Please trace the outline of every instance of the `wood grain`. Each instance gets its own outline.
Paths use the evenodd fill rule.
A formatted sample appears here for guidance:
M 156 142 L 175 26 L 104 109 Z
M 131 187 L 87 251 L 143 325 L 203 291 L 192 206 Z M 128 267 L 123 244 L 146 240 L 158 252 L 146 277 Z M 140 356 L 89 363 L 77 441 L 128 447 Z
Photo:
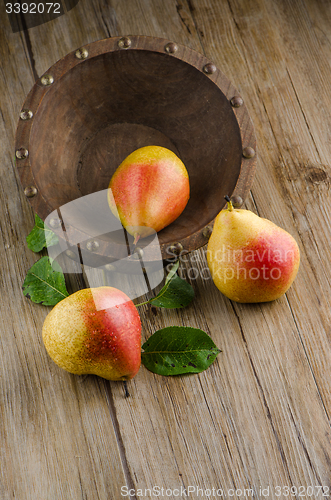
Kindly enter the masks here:
M 327 2 L 304 0 L 220 0 L 99 0 L 93 3 L 82 0 L 65 16 L 24 33 L 12 34 L 1 3 L 0 8 L 3 29 L 0 34 L 0 125 L 2 162 L 0 168 L 0 245 L 2 301 L 0 311 L 3 332 L 0 339 L 1 401 L 1 498 L 94 499 L 121 498 L 120 487 L 126 484 L 131 488 L 182 487 L 252 489 L 255 498 L 264 499 L 259 487 L 330 485 L 331 448 L 330 443 L 330 261 L 330 101 L 330 31 L 331 7 Z M 48 309 L 23 299 L 21 287 L 26 271 L 38 257 L 26 249 L 25 238 L 33 224 L 33 214 L 21 190 L 13 162 L 14 138 L 20 108 L 35 79 L 69 51 L 103 37 L 137 34 L 168 38 L 198 51 L 214 62 L 240 92 L 255 126 L 258 148 L 258 168 L 246 207 L 287 229 L 298 241 L 302 256 L 299 274 L 286 296 L 270 304 L 233 304 L 215 289 L 206 266 L 205 249 L 181 257 L 180 274 L 194 286 L 196 300 L 186 309 L 169 311 L 143 306 L 141 310 L 144 340 L 159 328 L 173 324 L 200 327 L 209 333 L 222 352 L 207 371 L 198 375 L 169 378 L 151 374 L 143 367 L 129 385 L 130 398 L 125 398 L 123 386 L 93 377 L 77 378 L 58 369 L 46 355 L 39 334 Z M 82 277 L 78 275 L 72 282 L 73 289 Z M 149 498 L 143 492 L 135 498 Z

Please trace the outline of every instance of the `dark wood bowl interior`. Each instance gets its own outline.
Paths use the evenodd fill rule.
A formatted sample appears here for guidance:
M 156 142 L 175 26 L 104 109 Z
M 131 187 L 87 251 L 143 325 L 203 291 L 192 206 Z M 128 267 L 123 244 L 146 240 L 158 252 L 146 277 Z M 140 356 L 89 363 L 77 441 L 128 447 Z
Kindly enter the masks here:
M 197 68 L 196 55 L 194 65 L 187 62 L 188 57 L 174 57 L 165 52 L 132 47 L 128 50 L 115 50 L 103 52 L 71 66 L 62 73 L 47 90 L 40 99 L 29 130 L 29 155 L 30 177 L 37 188 L 40 201 L 34 201 L 35 209 L 43 219 L 51 212 L 77 198 L 100 191 L 100 196 L 104 196 L 113 173 L 126 156 L 139 147 L 150 145 L 164 146 L 175 152 L 185 164 L 190 178 L 190 199 L 184 211 L 178 219 L 158 234 L 162 249 L 176 242 L 187 241 L 186 249 L 191 250 L 203 244 L 201 238 L 190 238 L 212 222 L 225 203 L 224 196 L 233 194 L 242 170 L 243 154 L 243 134 L 229 97 L 236 92 L 227 84 L 230 95 L 226 95 L 210 76 Z M 21 147 L 25 137 L 18 128 L 17 137 L 17 147 Z M 224 86 L 229 82 L 220 73 Z M 90 232 L 87 221 L 86 233 Z M 24 173 L 21 178 L 24 185 Z

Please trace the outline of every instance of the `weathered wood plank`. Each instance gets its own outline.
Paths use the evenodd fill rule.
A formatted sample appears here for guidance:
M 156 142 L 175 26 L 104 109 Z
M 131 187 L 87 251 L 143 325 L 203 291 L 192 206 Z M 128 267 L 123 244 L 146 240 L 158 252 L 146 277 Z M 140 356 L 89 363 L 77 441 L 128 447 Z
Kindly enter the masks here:
M 321 51 L 319 41 L 310 29 L 311 21 L 307 10 L 295 3 L 282 2 L 273 17 L 274 22 L 271 26 L 267 21 L 250 19 L 245 8 L 235 19 L 242 32 L 246 34 L 244 51 L 248 59 L 259 52 L 262 64 L 251 63 L 254 84 L 252 92 L 247 93 L 248 107 L 250 102 L 259 141 L 260 164 L 253 189 L 254 203 L 260 213 L 286 228 L 294 235 L 301 245 L 302 255 L 301 271 L 296 282 L 288 294 L 289 304 L 294 314 L 297 328 L 304 344 L 320 390 L 330 413 L 330 391 L 325 371 L 330 365 L 330 351 L 322 348 L 328 344 L 329 319 L 324 315 L 330 306 L 329 264 L 330 250 L 328 243 L 330 236 L 330 224 L 328 195 L 330 168 L 328 161 L 330 153 L 330 97 L 325 88 L 329 66 L 325 48 Z M 319 14 L 330 13 L 330 6 L 323 5 Z M 239 73 L 243 82 L 245 75 Z
M 261 306 L 237 305 L 233 307 L 215 291 L 210 282 L 200 280 L 195 283 L 198 297 L 191 309 L 182 313 L 163 313 L 160 320 L 153 318 L 154 328 L 184 320 L 185 324 L 207 326 L 216 342 L 224 351 L 213 370 L 199 377 L 204 379 L 204 386 L 197 387 L 194 378 L 185 378 L 181 382 L 166 381 L 173 398 L 168 400 L 159 386 L 155 398 L 168 412 L 175 415 L 177 433 L 173 432 L 173 420 L 166 426 L 162 425 L 162 437 L 158 436 L 158 459 L 166 470 L 161 477 L 169 477 L 168 484 L 178 484 L 171 465 L 163 458 L 161 441 L 176 443 L 176 450 L 186 450 L 190 457 L 189 465 L 180 454 L 175 458 L 184 484 L 189 484 L 195 476 L 195 470 L 204 469 L 207 483 L 214 485 L 223 470 L 222 483 L 229 487 L 234 483 L 238 488 L 252 485 L 257 491 L 258 485 L 309 485 L 313 481 L 329 484 L 328 470 L 330 459 L 329 420 L 320 393 L 322 385 L 329 391 L 328 382 L 323 382 L 316 369 L 311 370 L 317 356 L 325 356 L 317 370 L 329 365 L 330 351 L 322 351 L 326 343 L 324 325 L 320 326 L 317 336 L 312 337 L 307 326 L 302 329 L 306 320 L 321 323 L 320 308 L 312 313 L 310 304 L 319 298 L 306 286 L 313 277 L 308 256 L 310 251 L 308 242 L 300 240 L 293 214 L 293 200 L 285 195 L 278 178 L 290 188 L 287 178 L 274 168 L 276 158 L 292 145 L 291 137 L 297 135 L 297 144 L 307 145 L 307 155 L 315 154 L 316 149 L 307 124 L 302 119 L 302 111 L 296 110 L 297 100 L 293 94 L 293 86 L 282 63 L 287 47 L 280 51 L 278 31 L 290 14 L 281 4 L 274 6 L 273 26 L 269 21 L 268 2 L 261 2 L 252 9 L 252 5 L 244 2 L 190 2 L 190 8 L 206 54 L 227 74 L 241 91 L 253 117 L 259 136 L 260 163 L 263 168 L 258 173 L 253 190 L 254 197 L 247 201 L 247 205 L 288 229 L 299 240 L 303 256 L 300 275 L 287 296 L 274 303 Z M 221 448 L 222 423 L 221 419 L 222 397 L 228 402 L 226 417 L 232 417 L 232 426 L 225 433 L 231 444 L 228 456 L 226 448 L 222 457 L 213 450 L 210 429 L 216 427 L 215 442 Z M 217 417 L 211 423 L 198 402 L 203 398 L 210 403 L 209 408 L 220 410 Z M 132 451 L 129 462 L 136 471 L 139 466 L 141 484 L 148 484 L 150 471 L 145 470 L 136 462 Z M 140 437 L 134 430 L 124 440 L 128 450 L 139 448 Z M 144 433 L 144 439 L 153 432 L 153 418 L 150 414 L 138 431 Z M 221 395 L 214 390 L 220 382 L 220 374 L 215 372 L 221 364 L 227 380 Z M 183 404 L 191 419 L 184 431 L 178 422 Z M 299 36 L 293 26 L 300 13 L 294 11 L 288 20 L 293 38 Z M 313 343 L 316 355 L 311 350 L 309 357 L 302 344 L 304 334 Z M 231 463 L 230 469 L 238 474 L 235 480 L 224 473 L 225 463 Z M 264 99 L 264 92 L 269 93 L 268 105 L 274 107 L 277 114 L 271 116 Z M 291 131 L 283 138 L 284 117 Z M 298 192 L 298 200 L 306 192 L 304 181 Z M 119 405 L 119 414 L 123 413 L 128 402 Z M 184 397 L 185 392 L 194 395 L 194 400 Z M 302 314 L 302 324 L 298 327 L 298 314 Z M 322 295 L 327 302 L 329 288 Z M 321 231 L 319 223 L 314 229 L 316 233 Z M 315 50 L 312 57 L 319 58 Z M 206 263 L 201 253 L 201 263 Z M 282 79 L 278 83 L 278 71 Z M 208 456 L 203 455 L 208 448 Z
M 2 332 L 0 341 L 1 361 L 0 365 L 1 375 L 0 401 L 1 415 L 1 467 L 0 492 L 1 498 L 64 498 L 90 498 L 107 499 L 120 497 L 120 485 L 126 483 L 121 446 L 111 420 L 110 407 L 107 401 L 107 392 L 102 381 L 92 377 L 85 379 L 73 376 L 57 368 L 50 360 L 46 353 L 41 340 L 41 326 L 49 309 L 32 303 L 23 296 L 21 287 L 26 273 L 37 257 L 27 249 L 25 238 L 33 225 L 33 215 L 19 185 L 15 169 L 13 145 L 15 131 L 21 105 L 34 79 L 23 33 L 11 34 L 1 3 L 0 14 L 4 27 L 0 34 L 1 67 L 0 78 L 0 148 L 2 161 L 0 167 L 0 250 L 1 270 L 0 275 L 1 297 L 0 317 Z
M 262 498 L 259 487 L 330 484 L 330 363 L 328 310 L 330 305 L 329 260 L 330 221 L 328 215 L 330 108 L 328 91 L 330 47 L 328 43 L 330 7 L 322 2 L 279 1 L 211 0 L 101 0 L 93 3 L 80 0 L 79 5 L 62 18 L 30 30 L 27 35 L 11 33 L 8 23 L 0 41 L 3 71 L 0 75 L 1 94 L 1 113 L 2 158 L 0 185 L 2 288 L 7 290 L 0 312 L 5 334 L 0 340 L 2 384 L 0 396 L 2 416 L 2 497 L 33 498 L 120 498 L 120 487 L 126 484 L 135 488 L 198 486 L 202 488 L 252 488 L 256 498 Z M 213 286 L 206 268 L 205 250 L 193 253 L 180 271 L 191 280 L 196 292 L 195 302 L 185 310 L 169 311 L 141 308 L 144 340 L 157 329 L 172 324 L 194 325 L 207 331 L 223 351 L 209 370 L 199 375 L 171 378 L 155 376 L 143 368 L 129 386 L 130 398 L 124 398 L 122 384 L 104 382 L 94 377 L 76 378 L 56 368 L 43 349 L 40 332 L 47 309 L 24 300 L 20 288 L 26 271 L 36 258 L 25 247 L 25 237 L 33 225 L 32 214 L 18 186 L 11 151 L 20 106 L 34 79 L 61 57 L 80 46 L 102 37 L 132 33 L 167 37 L 205 53 L 229 77 L 242 94 L 253 119 L 258 137 L 259 165 L 251 196 L 247 199 L 246 206 L 286 228 L 299 242 L 303 257 L 300 272 L 288 295 L 273 303 L 253 306 L 232 304 Z M 192 269 L 197 269 L 197 279 L 192 279 Z
M 330 131 L 329 97 L 324 90 L 324 84 L 329 68 L 325 51 L 321 54 L 319 42 L 311 31 L 308 11 L 296 2 L 259 2 L 254 4 L 232 0 L 214 11 L 214 21 L 220 23 L 226 19 L 219 31 L 223 34 L 222 43 L 216 44 L 214 34 L 207 30 L 209 19 L 203 12 L 210 12 L 212 2 L 205 2 L 205 8 L 198 9 L 195 16 L 197 25 L 206 33 L 203 43 L 206 51 L 220 67 L 225 64 L 236 86 L 240 88 L 255 125 L 258 138 L 260 162 L 248 207 L 284 227 L 295 236 L 301 246 L 302 262 L 299 276 L 285 298 L 273 304 L 261 306 L 265 327 L 257 319 L 255 306 L 235 305 L 250 359 L 270 413 L 277 436 L 286 458 L 296 456 L 301 447 L 306 447 L 306 472 L 292 469 L 293 463 L 289 467 L 292 479 L 296 474 L 296 481 L 310 480 L 309 455 L 317 461 L 316 470 L 328 471 L 330 453 L 329 428 L 329 380 L 330 355 L 328 335 L 329 321 L 324 314 L 329 308 L 330 289 L 328 275 L 330 225 L 326 198 L 329 168 L 325 163 L 330 151 L 329 135 Z M 314 395 L 315 405 L 310 406 L 306 399 L 307 383 L 310 397 Z M 328 457 L 323 464 L 320 459 L 326 446 L 328 450 Z M 324 116 L 316 115 L 317 99 L 319 108 L 324 109 Z M 321 247 L 325 252 L 323 261 L 318 251 Z M 292 451 L 288 450 L 290 435 L 292 442 Z M 260 360 L 268 360 L 268 369 Z M 322 424 L 324 431 L 316 438 Z M 319 419 L 314 411 L 319 406 Z M 298 404 L 293 412 L 293 402 Z M 236 55 L 239 51 L 241 64 Z M 229 23 L 229 9 L 232 19 Z M 313 178 L 319 179 L 314 185 Z M 284 402 L 284 394 L 289 402 Z

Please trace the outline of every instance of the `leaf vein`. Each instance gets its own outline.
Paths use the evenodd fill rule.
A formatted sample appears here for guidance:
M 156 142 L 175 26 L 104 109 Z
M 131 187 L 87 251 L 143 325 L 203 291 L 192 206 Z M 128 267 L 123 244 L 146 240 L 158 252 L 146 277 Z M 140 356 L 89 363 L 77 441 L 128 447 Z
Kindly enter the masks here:
M 57 292 L 65 297 L 67 296 L 67 295 L 59 290 L 55 287 L 53 286 L 45 280 L 43 279 L 39 276 L 32 272 L 31 271 L 31 276 L 33 276 L 40 280 L 40 281 L 44 283 Z

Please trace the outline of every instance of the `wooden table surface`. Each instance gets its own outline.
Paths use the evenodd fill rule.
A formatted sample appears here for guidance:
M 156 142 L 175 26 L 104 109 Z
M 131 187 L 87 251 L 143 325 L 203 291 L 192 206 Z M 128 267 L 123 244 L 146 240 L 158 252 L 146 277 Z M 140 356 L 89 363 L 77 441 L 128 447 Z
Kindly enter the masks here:
M 309 498 L 320 499 L 330 497 L 331 460 L 330 427 L 331 399 L 331 325 L 330 321 L 331 273 L 331 230 L 329 193 L 331 177 L 331 2 L 321 0 L 80 0 L 77 6 L 60 18 L 23 32 L 13 33 L 1 2 L 0 61 L 0 284 L 1 288 L 0 385 L 0 500 L 79 500 L 164 497 L 171 498 L 218 498 Z M 240 91 L 255 126 L 258 148 L 258 163 L 253 185 L 244 206 L 284 228 L 298 241 L 302 261 L 297 278 L 285 296 L 273 302 L 255 305 L 232 303 L 219 292 L 205 273 L 190 281 L 197 297 L 186 309 L 172 310 L 142 308 L 143 341 L 158 329 L 168 325 L 185 325 L 205 329 L 222 351 L 208 370 L 198 375 L 171 377 L 156 376 L 143 367 L 128 385 L 130 397 L 125 398 L 123 383 L 109 382 L 95 376 L 78 377 L 59 369 L 47 355 L 41 337 L 42 324 L 50 308 L 35 304 L 23 296 L 22 285 L 27 271 L 39 257 L 27 248 L 25 238 L 33 227 L 34 215 L 20 185 L 14 161 L 14 137 L 21 107 L 34 81 L 62 56 L 83 45 L 106 37 L 132 34 L 167 38 L 197 50 L 213 61 Z M 189 267 L 206 268 L 205 246 L 180 263 L 183 276 Z

